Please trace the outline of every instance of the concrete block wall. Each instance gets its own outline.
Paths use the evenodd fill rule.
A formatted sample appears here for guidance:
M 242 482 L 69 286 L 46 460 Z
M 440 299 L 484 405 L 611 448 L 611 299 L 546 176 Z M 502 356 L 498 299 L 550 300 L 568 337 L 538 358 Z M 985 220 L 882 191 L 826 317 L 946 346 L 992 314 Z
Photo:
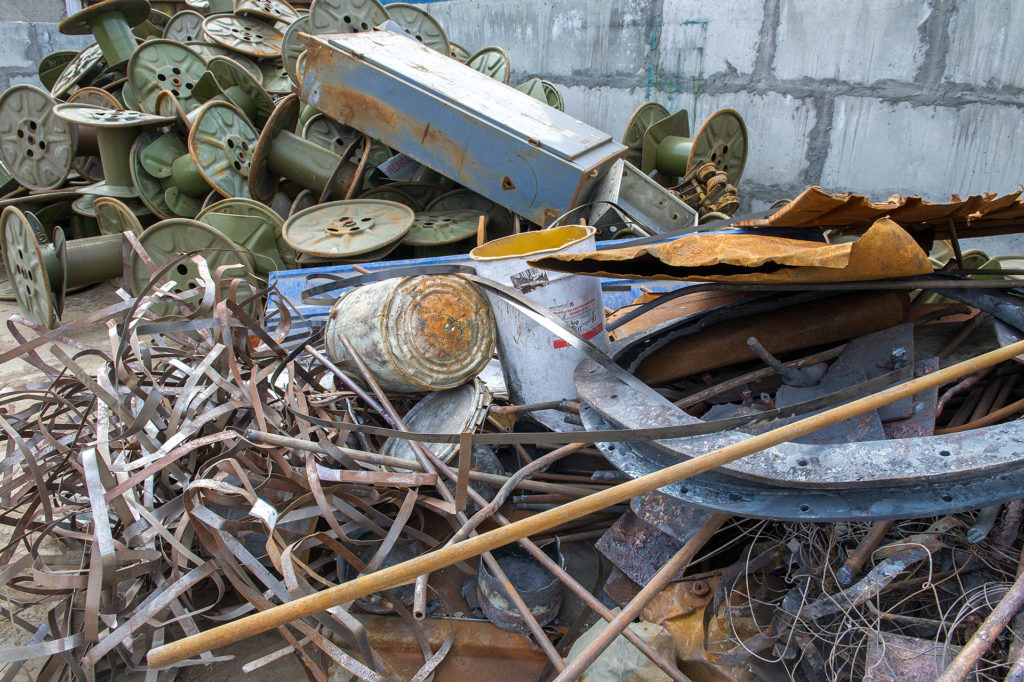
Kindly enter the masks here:
M 75 9 L 81 7 L 81 0 L 0 0 L 0 93 L 13 85 L 24 83 L 39 85 L 37 74 L 38 63 L 45 55 L 58 50 L 81 50 L 93 41 L 90 36 L 67 36 L 59 33 L 57 25 L 67 14 L 68 8 Z
M 894 193 L 945 201 L 953 193 L 1010 192 L 1024 182 L 1024 153 L 1017 152 L 1024 130 L 1024 3 L 1014 0 L 590 0 L 450 0 L 425 5 L 444 25 L 451 38 L 471 51 L 496 44 L 509 51 L 514 85 L 535 75 L 553 81 L 563 91 L 567 112 L 620 138 L 631 112 L 645 100 L 659 101 L 673 111 L 686 108 L 693 128 L 719 107 L 735 108 L 747 122 L 750 146 L 746 169 L 739 187 L 744 209 L 757 210 L 814 184 L 832 191 L 852 191 L 883 199 Z

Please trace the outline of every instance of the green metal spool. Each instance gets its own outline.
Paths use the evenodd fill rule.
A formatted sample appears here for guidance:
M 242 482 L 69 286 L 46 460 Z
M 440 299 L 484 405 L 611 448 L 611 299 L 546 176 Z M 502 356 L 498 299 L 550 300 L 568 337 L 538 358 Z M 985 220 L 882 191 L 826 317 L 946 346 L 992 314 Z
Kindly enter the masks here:
M 57 99 L 62 98 L 75 86 L 91 83 L 103 70 L 106 64 L 100 46 L 94 43 L 84 49 L 73 59 L 67 64 L 50 89 L 50 94 Z
M 555 85 L 548 81 L 537 78 L 533 78 L 516 87 L 516 89 L 527 94 L 536 99 L 543 102 L 560 111 L 564 111 L 564 101 L 560 92 Z
M 464 64 L 507 85 L 509 81 L 511 72 L 509 59 L 505 50 L 497 46 L 490 46 L 482 49 L 473 55 Z
M 204 36 L 202 29 L 203 16 L 197 12 L 190 10 L 182 10 L 173 15 L 164 30 L 162 37 L 165 39 L 184 43 L 203 40 Z
M 124 203 L 114 197 L 98 197 L 93 205 L 100 232 L 105 235 L 119 235 L 123 232 L 130 232 L 136 235 L 141 235 L 144 229 L 137 215 Z
M 205 14 L 231 13 L 234 9 L 234 4 L 235 0 L 185 0 L 186 6 Z
M 280 56 L 283 37 L 282 33 L 268 24 L 245 17 L 233 15 L 210 15 L 203 20 L 203 32 L 207 39 L 223 47 L 253 58 L 272 58 Z
M 464 64 L 468 61 L 471 55 L 465 48 L 458 44 L 450 41 L 450 57 Z
M 415 216 L 411 209 L 396 203 L 377 200 L 357 199 L 325 203 L 301 211 L 290 217 L 284 226 L 283 239 L 297 252 L 333 262 L 379 251 L 388 247 L 396 247 L 410 230 Z
M 415 39 L 433 49 L 445 55 L 450 55 L 451 51 L 450 44 L 443 28 L 433 17 L 419 6 L 406 3 L 390 3 L 387 7 L 387 12 L 391 19 L 404 28 L 408 30 Z
M 298 83 L 301 79 L 297 72 L 297 62 L 300 55 L 306 50 L 306 46 L 302 43 L 299 37 L 302 33 L 312 33 L 309 15 L 294 20 L 283 34 L 281 57 L 284 68 L 293 82 Z
M 261 69 L 261 78 L 264 88 L 271 94 L 279 96 L 284 96 L 292 93 L 295 84 L 289 76 L 280 59 L 274 60 L 264 60 L 260 67 Z
M 370 189 L 363 192 L 359 197 L 361 199 L 371 199 L 389 201 L 409 207 L 412 211 L 417 212 L 425 210 L 425 207 L 416 199 L 409 194 L 400 189 L 395 188 L 389 184 Z
M 685 175 L 688 170 L 698 164 L 710 162 L 725 173 L 730 183 L 736 185 L 742 176 L 748 149 L 747 131 L 743 119 L 732 109 L 721 109 L 708 118 L 694 137 L 689 136 L 688 116 L 684 110 L 651 122 L 642 132 L 639 167 L 643 173 L 650 174 L 657 171 L 664 183 L 672 183 L 674 178 Z M 627 135 L 632 142 L 636 136 L 638 124 L 632 132 L 627 126 Z M 624 141 L 632 153 L 634 145 L 625 142 L 625 136 Z M 648 118 L 653 118 L 653 112 Z
M 660 104 L 653 102 L 646 102 L 638 107 L 633 113 L 627 123 L 621 143 L 627 147 L 625 158 L 630 163 L 639 168 L 641 164 L 644 136 L 648 128 L 653 124 L 670 116 L 670 112 Z
M 488 240 L 511 235 L 515 233 L 515 219 L 512 212 L 487 198 L 467 189 L 455 189 L 437 198 L 427 206 L 427 211 L 470 211 L 476 214 L 485 214 L 488 218 L 486 228 Z
M 234 13 L 241 16 L 252 17 L 270 22 L 278 22 L 286 24 L 290 24 L 300 17 L 299 13 L 288 3 L 281 0 L 237 0 Z
M 131 57 L 127 70 L 128 82 L 139 103 L 140 110 L 151 113 L 156 113 L 156 97 L 159 92 L 166 91 L 172 93 L 186 112 L 193 110 L 202 104 L 196 91 L 198 85 L 207 72 L 206 61 L 192 49 L 174 41 L 161 39 L 149 41 L 138 48 Z
M 150 12 L 150 6 L 147 0 L 102 0 L 101 2 L 86 8 L 64 19 L 58 26 L 58 30 L 65 35 L 84 35 L 93 34 L 106 61 L 111 66 L 119 66 L 127 61 L 138 44 L 131 28 L 145 22 Z
M 435 257 L 460 253 L 476 244 L 470 240 L 476 235 L 481 212 L 467 210 L 449 210 L 443 211 L 430 210 L 416 213 L 413 225 L 403 240 L 403 246 L 411 247 L 415 258 Z
M 311 5 L 309 15 L 311 32 L 315 34 L 358 32 L 368 32 L 390 18 L 388 10 L 377 0 L 314 0 Z
M 45 91 L 32 85 L 16 85 L 0 95 L 0 161 L 19 184 L 31 190 L 45 190 L 56 189 L 64 184 L 71 169 L 78 145 L 77 131 L 52 111 L 56 101 Z
M 257 131 L 237 108 L 227 102 L 213 101 L 204 105 L 197 112 L 189 133 L 188 142 L 189 152 L 196 167 L 209 184 L 224 197 L 250 197 L 249 180 L 252 170 L 254 151 L 258 137 Z
M 205 199 L 212 189 L 195 165 L 186 142 L 179 133 L 172 131 L 161 133 L 154 131 L 146 131 L 138 137 L 132 147 L 130 155 L 130 171 L 141 201 L 160 218 L 193 218 L 198 215 Z
M 85 104 L 111 109 L 124 109 L 121 103 L 111 94 L 104 90 L 90 86 L 77 89 L 67 100 L 68 103 Z M 90 182 L 97 182 L 103 179 L 101 160 L 97 154 L 76 155 L 71 168 L 84 179 Z
M 297 253 L 283 238 L 284 220 L 273 210 L 255 200 L 240 198 L 222 199 L 205 209 L 197 216 L 197 220 L 204 222 L 217 229 L 241 246 L 258 256 L 255 260 L 256 273 L 265 277 L 273 270 L 288 270 L 297 268 Z
M 232 59 L 218 56 L 210 59 L 207 66 L 221 92 L 215 96 L 222 96 L 240 109 L 259 129 L 265 124 L 274 110 L 274 103 L 270 95 L 264 88 L 261 81 L 257 80 L 245 69 Z
M 304 210 L 313 206 L 317 205 L 319 197 L 310 190 L 304 189 L 298 193 L 292 201 L 288 216 L 289 218 Z
M 170 20 L 170 16 L 162 11 L 151 8 L 146 20 L 136 26 L 133 30 L 133 34 L 142 41 L 158 38 L 162 38 L 165 29 Z
M 302 127 L 302 137 L 313 142 L 338 154 L 343 154 L 350 144 L 360 137 L 361 133 L 353 128 L 339 123 L 322 114 L 318 113 L 311 117 Z M 375 139 L 371 144 L 368 162 L 368 167 L 373 168 L 378 166 L 388 160 L 392 155 L 391 150 Z M 360 147 L 352 157 L 353 163 L 357 163 L 361 161 L 362 152 Z
M 79 53 L 72 50 L 59 50 L 51 53 L 45 56 L 40 62 L 37 68 L 38 78 L 45 89 L 50 90 L 53 86 L 66 67 Z

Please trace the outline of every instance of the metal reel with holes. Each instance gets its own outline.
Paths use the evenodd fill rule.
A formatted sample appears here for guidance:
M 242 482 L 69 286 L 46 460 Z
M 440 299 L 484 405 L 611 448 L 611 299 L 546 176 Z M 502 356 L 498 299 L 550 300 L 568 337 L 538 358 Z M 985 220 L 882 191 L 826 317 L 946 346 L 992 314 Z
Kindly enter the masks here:
M 143 23 L 150 14 L 150 6 L 148 0 L 102 0 L 97 3 L 85 8 L 61 21 L 58 25 L 58 30 L 64 35 L 94 35 L 106 61 L 111 66 L 118 66 L 127 61 L 137 44 L 136 37 L 132 32 L 131 28 Z
M 561 94 L 557 87 L 548 81 L 537 78 L 533 78 L 516 87 L 516 89 L 527 94 L 536 99 L 543 102 L 560 111 L 564 111 L 564 102 Z
M 275 60 L 266 60 L 260 65 L 261 73 L 261 78 L 263 86 L 269 93 L 279 96 L 287 95 L 291 93 L 295 85 L 283 65 L 280 59 Z
M 318 258 L 334 260 L 354 257 L 397 245 L 409 231 L 414 221 L 414 212 L 407 207 L 388 201 L 358 199 L 330 202 L 314 206 L 291 216 L 284 226 L 284 239 L 295 251 Z
M 64 184 L 71 169 L 77 145 L 77 135 L 75 129 L 53 112 L 55 100 L 42 89 L 29 85 L 16 85 L 0 95 L 0 160 L 19 184 L 31 190 L 45 190 L 56 189 Z
M 67 64 L 50 89 L 50 94 L 56 98 L 64 97 L 76 86 L 89 84 L 102 72 L 106 64 L 101 50 L 98 45 L 94 43 L 84 49 Z
M 133 33 L 140 39 L 144 41 L 156 38 L 162 38 L 166 27 L 169 22 L 171 17 L 167 14 L 159 10 L 151 8 L 146 20 L 134 28 Z
M 225 277 L 253 280 L 253 257 L 241 250 L 229 239 L 212 227 L 193 220 L 183 219 L 172 219 L 159 222 L 144 231 L 139 241 L 159 270 L 163 265 L 182 254 L 198 252 L 206 262 L 212 277 L 221 266 L 235 266 L 226 272 Z M 172 291 L 179 294 L 193 288 L 193 284 L 200 276 L 199 268 L 191 258 L 184 258 L 163 275 L 173 284 Z M 136 296 L 151 290 L 148 286 L 153 274 L 137 253 L 133 251 L 131 265 L 131 291 Z M 172 302 L 157 302 L 151 310 L 158 316 L 181 315 L 180 309 Z
M 468 61 L 471 55 L 465 48 L 458 44 L 450 41 L 450 57 L 464 64 Z
M 129 61 L 127 71 L 128 83 L 138 101 L 141 111 L 155 113 L 156 95 L 162 91 L 167 91 L 174 95 L 181 107 L 188 113 L 203 103 L 195 96 L 196 86 L 207 71 L 205 60 L 192 49 L 174 41 L 161 39 L 149 41 L 138 47 Z
M 425 207 L 416 199 L 409 194 L 400 189 L 394 188 L 393 185 L 383 185 L 381 186 L 367 190 L 358 197 L 361 199 L 371 199 L 389 201 L 403 205 L 408 207 L 415 212 L 425 211 Z
M 261 81 L 254 78 L 246 69 L 230 58 L 217 56 L 209 60 L 207 67 L 225 96 L 243 112 L 257 127 L 261 127 L 270 116 L 274 108 L 274 103 L 270 95 L 263 86 Z
M 203 31 L 207 39 L 221 46 L 250 57 L 259 58 L 272 58 L 280 56 L 283 37 L 282 33 L 266 23 L 245 17 L 232 15 L 210 15 L 203 20 Z
M 283 0 L 237 0 L 234 13 L 241 16 L 252 17 L 269 22 L 278 22 L 286 24 L 292 23 L 300 16 L 296 9 Z
M 195 167 L 184 139 L 176 132 L 145 131 L 135 140 L 130 152 L 130 170 L 133 182 L 143 203 L 160 218 L 193 218 L 200 212 L 205 197 L 210 193 L 211 188 Z
M 392 3 L 387 6 L 387 11 L 393 21 L 409 31 L 416 40 L 445 55 L 449 55 L 451 51 L 450 44 L 443 28 L 430 14 L 416 5 L 405 3 Z
M 511 72 L 509 58 L 504 49 L 496 46 L 489 46 L 480 50 L 469 58 L 464 64 L 507 85 L 509 81 Z
M 515 220 L 513 214 L 507 209 L 481 195 L 467 189 L 455 189 L 437 198 L 427 206 L 427 211 L 470 211 L 478 215 L 484 214 L 488 217 L 486 231 L 488 240 L 513 234 L 515 229 Z
M 20 310 L 30 319 L 49 328 L 54 326 L 58 317 L 57 303 L 54 290 L 61 283 L 50 279 L 61 266 L 52 249 L 43 249 L 40 243 L 44 237 L 39 230 L 34 230 L 28 215 L 14 207 L 6 207 L 0 217 L 0 243 L 2 247 L 3 263 Z
M 121 103 L 111 94 L 104 90 L 90 86 L 77 89 L 67 100 L 67 103 L 87 104 L 110 109 L 124 109 Z M 98 182 L 104 178 L 101 161 L 98 155 L 91 154 L 76 156 L 71 167 L 84 179 L 91 182 Z
M 624 158 L 639 169 L 641 164 L 644 136 L 648 128 L 653 124 L 670 116 L 670 112 L 660 104 L 653 102 L 646 102 L 638 107 L 633 113 L 627 123 L 622 139 L 622 144 L 628 147 Z
M 130 232 L 136 235 L 141 235 L 144 229 L 136 214 L 124 203 L 114 197 L 98 197 L 95 201 L 93 207 L 101 234 L 107 235 L 125 232 Z
M 368 32 L 390 18 L 389 13 L 378 0 L 314 0 L 311 5 L 309 14 L 311 33 L 318 34 L 360 32 Z
M 289 270 L 297 267 L 296 253 L 282 237 L 284 221 L 274 210 L 254 200 L 241 198 L 230 198 L 221 200 L 203 209 L 196 219 L 213 227 L 227 236 L 238 245 L 259 256 L 255 260 L 256 273 L 265 276 L 275 270 Z
M 361 134 L 355 129 L 337 122 L 322 114 L 315 114 L 303 125 L 302 134 L 304 138 L 338 154 L 343 154 L 350 144 L 358 139 Z M 380 165 L 393 155 L 391 151 L 383 144 L 375 140 L 371 144 L 368 162 L 368 167 L 372 168 Z M 355 164 L 361 160 L 361 149 L 356 151 L 352 159 Z
M 476 234 L 481 213 L 476 211 L 468 210 L 430 210 L 416 213 L 413 225 L 403 241 L 406 246 L 431 247 L 455 243 L 470 238 Z
M 71 50 L 59 50 L 51 53 L 45 56 L 40 62 L 37 68 L 38 78 L 45 89 L 50 90 L 66 67 L 79 54 L 75 51 Z
M 248 186 L 248 177 L 252 160 L 252 153 L 258 138 L 257 131 L 234 106 L 226 102 L 214 101 L 206 104 L 199 111 L 189 133 L 188 148 L 196 167 L 210 185 L 224 197 L 250 197 Z
M 169 40 L 180 42 L 202 41 L 204 37 L 202 30 L 203 15 L 191 10 L 182 10 L 173 15 L 164 30 L 163 38 Z
M 294 20 L 283 34 L 281 57 L 284 69 L 293 81 L 298 83 L 300 78 L 297 72 L 297 62 L 301 53 L 305 52 L 306 47 L 299 38 L 300 33 L 312 33 L 309 15 Z
M 734 185 L 739 182 L 745 163 L 748 145 L 746 127 L 740 115 L 731 109 L 721 109 L 709 117 L 694 137 L 690 139 L 687 113 L 682 110 L 648 126 L 643 135 L 640 166 L 642 173 L 649 174 L 655 171 L 671 179 L 684 175 L 694 164 L 710 162 L 725 173 L 730 183 Z

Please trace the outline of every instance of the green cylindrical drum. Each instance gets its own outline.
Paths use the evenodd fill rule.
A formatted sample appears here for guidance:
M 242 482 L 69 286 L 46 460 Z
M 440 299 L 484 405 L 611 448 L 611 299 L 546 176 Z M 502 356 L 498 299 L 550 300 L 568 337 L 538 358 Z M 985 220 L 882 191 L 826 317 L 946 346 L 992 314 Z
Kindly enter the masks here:
M 488 301 L 474 284 L 459 275 L 395 278 L 352 289 L 342 295 L 331 310 L 326 329 L 327 352 L 333 362 L 342 362 L 347 356 L 338 335 L 345 334 L 384 390 L 404 392 L 434 391 L 454 388 L 470 380 L 486 366 L 494 352 L 496 335 L 494 318 Z

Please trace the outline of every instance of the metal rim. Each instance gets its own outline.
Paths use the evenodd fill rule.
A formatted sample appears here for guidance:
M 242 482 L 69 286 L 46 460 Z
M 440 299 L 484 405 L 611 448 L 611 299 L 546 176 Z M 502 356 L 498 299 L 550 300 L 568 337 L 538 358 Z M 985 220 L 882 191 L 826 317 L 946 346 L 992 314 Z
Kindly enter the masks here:
M 151 114 L 143 112 L 121 109 L 110 109 L 87 104 L 64 103 L 53 106 L 53 110 L 55 114 L 66 121 L 82 126 L 101 128 L 134 128 L 151 127 L 167 125 L 175 121 L 174 117 Z
M 191 128 L 188 139 L 188 148 L 197 167 L 209 184 L 225 197 L 249 197 L 248 179 L 251 172 L 252 152 L 258 138 L 256 130 L 234 106 L 225 102 L 213 101 L 203 106 Z
M 140 236 L 144 229 L 138 218 L 124 202 L 112 197 L 97 197 L 93 204 L 93 208 L 101 233 L 106 235 L 117 234 L 127 231 Z
M 395 188 L 390 185 L 384 185 L 379 187 L 367 190 L 358 197 L 361 199 L 370 199 L 390 201 L 404 205 L 408 207 L 415 212 L 420 212 L 426 209 L 419 201 L 403 190 Z
M 415 39 L 427 46 L 447 56 L 451 51 L 450 44 L 443 28 L 437 20 L 424 10 L 415 5 L 404 3 L 392 3 L 387 6 L 387 11 L 391 19 L 410 32 Z
M 0 216 L 0 240 L 4 264 L 20 310 L 32 320 L 49 328 L 53 327 L 57 320 L 56 303 L 47 271 L 41 247 L 25 213 L 14 207 L 7 207 Z
M 196 85 L 206 71 L 206 62 L 199 54 L 185 45 L 169 40 L 150 40 L 136 49 L 129 61 L 127 70 L 128 82 L 143 111 L 156 113 L 156 95 L 162 91 L 168 91 L 176 97 L 183 109 L 187 112 L 197 108 L 202 103 L 192 95 Z
M 300 79 L 297 73 L 297 62 L 300 54 L 305 51 L 306 47 L 299 38 L 300 33 L 311 33 L 311 28 L 309 15 L 294 20 L 284 33 L 282 41 L 281 59 L 285 70 L 293 81 L 297 83 Z
M 742 176 L 748 150 L 748 140 L 746 126 L 741 116 L 733 109 L 721 109 L 706 120 L 694 138 L 687 163 L 688 170 L 698 163 L 710 162 L 725 173 L 730 183 L 736 185 Z
M 428 211 L 416 213 L 414 224 L 402 243 L 408 246 L 435 246 L 454 243 L 470 238 L 476 234 L 481 213 L 476 211 L 464 210 Z
M 356 199 L 320 204 L 296 213 L 285 224 L 283 232 L 284 239 L 295 251 L 326 259 L 351 257 L 368 253 L 399 242 L 409 232 L 415 216 L 412 210 L 400 204 L 380 200 Z
M 274 110 L 274 103 L 270 95 L 263 86 L 261 81 L 257 81 L 246 69 L 230 58 L 219 56 L 215 56 L 209 60 L 207 67 L 214 77 L 218 85 L 225 91 L 232 87 L 239 87 L 249 99 L 252 104 L 254 112 L 254 121 L 258 127 L 263 125 Z M 230 100 L 230 94 L 224 93 Z
M 173 208 L 167 199 L 167 191 L 175 187 L 171 175 L 171 163 L 180 156 L 188 154 L 187 144 L 175 133 L 169 132 L 145 131 L 134 142 L 130 151 L 129 167 L 132 180 L 139 193 L 139 198 L 154 214 L 163 219 L 180 218 L 192 218 L 199 212 L 203 199 L 194 199 L 179 192 L 175 195 L 177 199 Z M 160 156 L 159 169 L 148 167 L 143 158 L 144 152 L 159 141 L 168 147 L 167 153 Z
M 196 219 L 203 222 L 210 214 L 235 215 L 259 218 L 273 230 L 277 251 L 276 257 L 271 256 L 279 269 L 292 269 L 297 267 L 297 254 L 283 238 L 283 231 L 284 221 L 278 213 L 271 208 L 255 200 L 242 198 L 228 198 L 219 201 L 202 209 Z
M 59 98 L 65 95 L 71 88 L 96 75 L 105 63 L 102 51 L 96 42 L 84 49 L 73 59 L 67 65 L 58 77 L 50 90 L 50 94 L 54 97 Z
M 340 155 L 344 153 L 348 146 L 362 134 L 355 129 L 337 122 L 322 114 L 315 114 L 303 125 L 302 137 L 315 143 Z M 370 148 L 368 166 L 375 167 L 385 162 L 392 154 L 388 148 L 377 140 L 373 140 Z M 362 156 L 362 150 L 358 149 L 352 158 L 352 163 L 359 163 Z
M 489 46 L 483 48 L 469 58 L 465 63 L 469 67 L 507 85 L 511 74 L 509 58 L 505 50 L 497 46 Z
M 76 145 L 73 129 L 61 118 L 54 113 L 55 100 L 42 89 L 28 85 L 16 85 L 0 95 L 0 158 L 10 174 L 22 185 L 33 190 L 44 190 L 55 189 L 64 184 L 71 169 Z
M 289 212 L 289 218 L 308 208 L 318 205 L 318 198 L 311 190 L 305 189 L 296 195 L 291 204 Z
M 449 42 L 450 50 L 449 56 L 464 64 L 468 61 L 471 55 L 465 48 L 458 44 L 453 42 Z
M 276 137 L 283 131 L 294 131 L 298 122 L 300 103 L 297 96 L 293 94 L 280 100 L 260 133 L 257 141 L 252 150 L 252 156 L 248 178 L 249 194 L 258 201 L 268 201 L 272 198 L 279 179 L 271 173 L 268 166 L 270 151 Z
M 173 15 L 164 30 L 163 35 L 164 39 L 180 42 L 189 42 L 202 40 L 204 36 L 202 28 L 203 15 L 191 10 L 182 10 Z
M 286 95 L 291 94 L 295 85 L 280 60 L 267 60 L 261 66 L 261 78 L 264 88 L 269 92 L 275 95 Z
M 625 159 L 638 168 L 641 164 L 644 134 L 651 125 L 669 116 L 670 112 L 663 106 L 654 102 L 645 102 L 634 111 L 627 123 L 622 139 L 622 144 L 627 147 Z
M 300 16 L 294 7 L 283 0 L 237 0 L 234 14 L 245 16 L 252 16 L 264 20 L 289 24 L 295 21 Z
M 111 94 L 105 90 L 89 86 L 77 90 L 67 99 L 67 103 L 73 103 L 88 104 L 113 109 L 124 109 L 121 103 Z M 82 177 L 92 182 L 98 182 L 104 178 L 101 159 L 97 154 L 88 156 L 76 156 L 72 163 L 72 169 Z
M 486 230 L 489 239 L 514 234 L 514 217 L 510 211 L 489 199 L 470 190 L 462 188 L 451 191 L 436 198 L 425 209 L 430 211 L 466 210 L 486 214 L 488 218 Z
M 69 63 L 78 55 L 78 52 L 71 50 L 59 50 L 48 54 L 41 60 L 37 68 L 37 73 L 40 81 L 45 89 L 50 90 Z
M 110 14 L 119 14 L 130 27 L 138 26 L 148 18 L 150 11 L 150 6 L 148 0 L 103 0 L 98 3 L 85 8 L 61 21 L 58 25 L 59 32 L 66 35 L 78 35 L 93 34 L 93 29 L 89 22 L 103 15 Z
M 560 111 L 564 111 L 564 103 L 560 93 L 554 85 L 539 78 L 533 78 L 516 87 L 516 89 Z
M 309 14 L 311 31 L 316 34 L 355 32 L 366 32 L 387 21 L 390 17 L 388 10 L 377 0 L 314 0 L 311 5 Z
M 203 22 L 204 35 L 213 42 L 226 48 L 245 55 L 258 58 L 271 58 L 280 56 L 283 37 L 280 31 L 265 23 L 250 18 L 232 15 L 212 15 L 205 18 Z

